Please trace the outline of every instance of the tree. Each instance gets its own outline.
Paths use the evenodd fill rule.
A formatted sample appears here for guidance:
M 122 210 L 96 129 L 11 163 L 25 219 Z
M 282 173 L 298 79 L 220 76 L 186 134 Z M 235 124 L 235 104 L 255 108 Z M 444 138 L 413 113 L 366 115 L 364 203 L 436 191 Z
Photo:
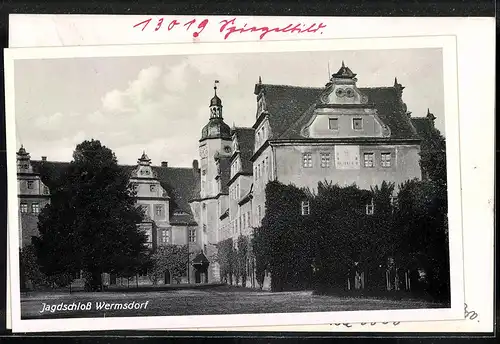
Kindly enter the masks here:
M 450 287 L 449 254 L 447 218 L 447 203 L 446 190 L 440 181 L 425 180 L 427 181 L 411 180 L 401 185 L 398 197 L 397 216 L 398 226 L 402 232 L 401 251 L 406 252 L 409 258 L 407 265 L 426 270 L 429 281 L 428 291 L 436 297 L 445 300 L 449 300 Z
M 266 271 L 269 267 L 270 261 L 270 250 L 269 243 L 266 239 L 267 236 L 265 232 L 268 229 L 261 227 L 254 229 L 254 234 L 251 241 L 252 249 L 252 254 L 255 260 L 255 268 L 256 280 L 262 290 Z
M 61 181 L 60 185 L 52 194 L 50 205 L 44 208 L 39 217 L 38 229 L 41 235 L 33 240 L 41 270 L 49 276 L 82 270 L 87 273 L 88 290 L 99 290 L 102 286 L 101 276 L 103 272 L 120 274 L 142 266 L 147 256 L 146 237 L 137 227 L 145 215 L 136 207 L 133 191 L 129 186 L 129 176 L 118 166 L 116 157 L 112 151 L 96 140 L 90 140 L 77 145 L 71 162 Z
M 222 241 L 217 244 L 217 260 L 220 266 L 220 270 L 221 278 L 229 282 L 231 285 L 233 281 L 233 277 L 235 273 L 235 252 L 232 238 L 229 238 Z
M 174 245 L 170 244 L 168 245 L 160 246 L 152 256 L 152 269 L 149 273 L 156 279 L 158 279 L 165 275 L 166 269 L 170 274 L 171 278 L 179 284 L 183 276 L 187 275 L 187 265 L 188 249 L 187 245 Z
M 432 127 L 427 130 L 421 143 L 420 160 L 420 166 L 424 175 L 424 179 L 428 179 L 437 182 L 437 183 L 446 185 L 447 178 L 446 161 L 446 141 L 438 129 Z
M 33 245 L 26 245 L 21 249 L 19 254 L 20 266 L 20 272 L 21 284 L 23 288 L 27 288 L 31 287 L 27 284 L 31 284 L 32 288 L 50 283 L 47 277 L 40 270 L 40 268 L 36 259 L 36 253 Z
M 237 243 L 237 258 L 239 271 L 239 275 L 241 278 L 243 288 L 246 286 L 247 276 L 247 268 L 249 256 L 248 254 L 249 248 L 249 240 L 247 236 L 239 235 Z

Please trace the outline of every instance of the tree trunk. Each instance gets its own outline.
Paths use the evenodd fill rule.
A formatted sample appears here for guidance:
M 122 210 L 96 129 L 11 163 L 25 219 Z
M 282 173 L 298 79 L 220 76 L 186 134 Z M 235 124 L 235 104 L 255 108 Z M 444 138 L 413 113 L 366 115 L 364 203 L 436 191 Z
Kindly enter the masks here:
M 100 272 L 99 269 L 97 269 L 89 271 L 89 279 L 85 282 L 88 286 L 88 291 L 100 291 L 102 288 L 102 277 Z

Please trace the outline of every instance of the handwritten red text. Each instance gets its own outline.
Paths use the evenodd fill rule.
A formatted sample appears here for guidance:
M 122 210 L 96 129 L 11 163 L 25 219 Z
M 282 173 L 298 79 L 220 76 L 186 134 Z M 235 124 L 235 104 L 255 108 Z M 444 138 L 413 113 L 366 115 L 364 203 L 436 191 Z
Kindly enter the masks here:
M 226 40 L 235 34 L 252 33 L 259 33 L 259 39 L 261 40 L 271 33 L 290 33 L 294 34 L 315 33 L 323 34 L 323 30 L 327 27 L 325 23 L 314 23 L 310 24 L 300 23 L 292 23 L 281 26 L 253 26 L 246 23 L 240 25 L 235 18 L 223 20 L 218 23 L 218 31 L 225 36 L 222 37 Z M 192 19 L 188 21 L 185 20 L 169 19 L 162 17 L 157 19 L 149 18 L 134 25 L 133 28 L 138 28 L 145 32 L 148 27 L 155 32 L 161 30 L 171 31 L 177 29 L 182 29 L 188 32 L 192 32 L 192 36 L 196 38 L 205 30 L 209 24 L 209 19 Z
M 220 23 L 220 32 L 225 34 L 224 37 L 225 40 L 229 38 L 232 34 L 236 33 L 257 32 L 261 32 L 259 37 L 261 40 L 268 34 L 272 32 L 279 33 L 295 33 L 299 34 L 306 33 L 315 33 L 319 32 L 322 33 L 322 29 L 326 28 L 326 25 L 322 23 L 304 24 L 299 23 L 282 26 L 273 27 L 263 26 L 262 27 L 250 26 L 246 23 L 243 26 L 239 27 L 236 24 L 236 18 L 228 20 L 222 20 Z
M 200 35 L 207 26 L 209 24 L 209 20 L 207 19 L 200 20 L 199 22 L 195 19 L 183 22 L 179 21 L 175 19 L 169 21 L 162 17 L 152 23 L 155 24 L 154 31 L 159 31 L 160 29 L 164 29 L 170 31 L 177 27 L 182 28 L 189 33 L 190 30 L 193 31 L 192 36 L 196 38 Z M 134 25 L 134 28 L 140 27 L 142 32 L 146 29 L 153 20 L 152 17 L 148 19 Z

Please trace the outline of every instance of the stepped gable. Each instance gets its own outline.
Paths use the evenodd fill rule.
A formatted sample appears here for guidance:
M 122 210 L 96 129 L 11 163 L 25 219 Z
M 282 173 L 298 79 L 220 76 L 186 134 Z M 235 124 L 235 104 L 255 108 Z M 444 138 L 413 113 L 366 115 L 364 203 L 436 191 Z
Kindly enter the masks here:
M 314 108 L 325 88 L 315 88 L 305 87 L 263 84 L 261 87 L 264 89 L 267 109 L 271 126 L 272 136 L 273 139 L 304 139 L 300 134 L 301 129 L 309 120 L 313 114 Z M 398 90 L 394 87 L 374 87 L 372 88 L 359 88 L 360 91 L 368 97 L 368 103 L 372 104 L 377 111 L 379 117 L 389 128 L 391 132 L 391 138 L 400 139 L 420 139 L 416 131 L 412 124 L 411 120 L 407 114 L 405 107 L 398 94 Z
M 199 171 L 192 168 L 182 168 L 172 167 L 152 166 L 154 172 L 159 180 L 161 185 L 167 192 L 170 199 L 170 222 L 173 224 L 196 224 L 193 217 L 189 203 L 192 195 L 193 189 L 198 183 L 198 177 Z M 70 164 L 67 162 L 59 162 L 32 160 L 31 162 L 34 170 L 41 175 L 42 181 L 51 189 L 56 188 L 59 182 L 66 172 Z M 136 165 L 120 165 L 129 175 L 136 167 Z
M 238 144 L 238 148 L 240 155 L 242 167 L 242 173 L 249 174 L 253 174 L 253 164 L 250 160 L 254 152 L 255 136 L 255 130 L 252 128 L 238 127 L 234 129 Z

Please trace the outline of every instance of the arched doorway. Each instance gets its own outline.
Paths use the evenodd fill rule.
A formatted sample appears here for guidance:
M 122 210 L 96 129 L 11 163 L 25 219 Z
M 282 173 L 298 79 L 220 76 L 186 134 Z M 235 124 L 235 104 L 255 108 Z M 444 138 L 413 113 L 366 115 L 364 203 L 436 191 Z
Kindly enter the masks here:
M 171 276 L 169 270 L 165 270 L 164 275 L 164 284 L 171 284 Z

